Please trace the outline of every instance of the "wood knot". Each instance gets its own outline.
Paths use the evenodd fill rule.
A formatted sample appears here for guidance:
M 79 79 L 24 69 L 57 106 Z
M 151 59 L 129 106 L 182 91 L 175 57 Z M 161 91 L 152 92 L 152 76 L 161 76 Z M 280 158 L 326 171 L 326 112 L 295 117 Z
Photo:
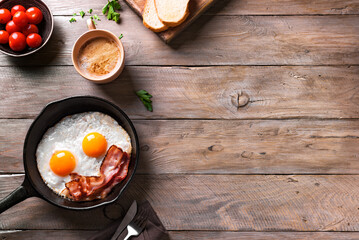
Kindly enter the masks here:
M 241 153 L 241 157 L 244 158 L 251 158 L 253 154 L 253 152 L 244 151 Z
M 224 148 L 222 145 L 213 145 L 209 147 L 208 148 L 209 151 L 218 152 L 222 151 Z
M 238 109 L 242 107 L 244 107 L 248 104 L 250 99 L 248 94 L 245 93 L 241 91 L 240 92 L 236 94 L 231 96 L 231 101 L 234 106 Z
M 141 151 L 148 151 L 149 150 L 149 146 L 148 145 L 144 145 L 141 147 Z
M 298 182 L 298 180 L 293 177 L 289 177 L 287 178 L 288 182 Z

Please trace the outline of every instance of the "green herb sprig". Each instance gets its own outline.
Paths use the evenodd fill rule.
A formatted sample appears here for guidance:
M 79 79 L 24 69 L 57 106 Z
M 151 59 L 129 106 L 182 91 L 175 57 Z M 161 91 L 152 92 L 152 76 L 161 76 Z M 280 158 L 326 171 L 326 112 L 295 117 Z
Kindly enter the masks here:
M 97 24 L 96 21 L 101 21 L 101 20 L 96 13 L 95 15 L 91 16 L 91 19 L 95 25 Z
M 121 14 L 115 11 L 121 9 L 121 6 L 118 0 L 112 0 L 110 1 L 108 0 L 108 3 L 103 7 L 102 12 L 105 16 L 107 13 L 107 18 L 108 20 L 112 20 L 118 23 L 119 21 L 120 15 Z
M 73 16 L 78 16 L 78 15 L 82 17 L 80 18 L 84 18 L 86 14 L 82 9 L 79 13 L 73 13 Z M 71 23 L 78 21 L 74 18 L 72 18 L 68 21 Z M 87 12 L 91 14 L 93 11 L 92 9 L 91 9 Z M 99 21 L 100 21 L 100 20 L 96 14 L 95 16 L 99 19 L 95 19 Z M 93 19 L 92 15 L 91 18 L 92 19 Z
M 152 99 L 151 101 L 152 95 L 150 94 L 145 90 L 140 90 L 136 92 L 136 94 L 140 99 L 144 105 L 147 109 L 147 110 L 151 112 L 153 111 L 152 104 Z

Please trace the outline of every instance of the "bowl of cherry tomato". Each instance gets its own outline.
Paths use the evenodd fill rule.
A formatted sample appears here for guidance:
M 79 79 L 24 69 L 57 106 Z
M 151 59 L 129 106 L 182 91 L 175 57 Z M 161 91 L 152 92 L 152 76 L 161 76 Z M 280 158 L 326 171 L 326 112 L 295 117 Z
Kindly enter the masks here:
M 54 24 L 53 20 L 53 16 L 50 10 L 42 0 L 4 0 L 0 2 L 0 51 L 9 56 L 18 57 L 26 56 L 35 52 L 42 48 L 48 41 L 53 31 Z

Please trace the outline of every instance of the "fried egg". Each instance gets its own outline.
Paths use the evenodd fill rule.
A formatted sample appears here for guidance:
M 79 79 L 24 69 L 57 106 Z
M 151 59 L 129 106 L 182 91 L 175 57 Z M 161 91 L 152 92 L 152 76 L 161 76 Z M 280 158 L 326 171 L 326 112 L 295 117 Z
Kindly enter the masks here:
M 132 149 L 130 137 L 126 131 L 111 117 L 105 114 L 98 112 L 85 112 L 68 116 L 64 118 L 55 125 L 47 130 L 37 147 L 36 156 L 38 169 L 42 178 L 47 185 L 49 187 L 58 194 L 64 196 L 63 190 L 66 189 L 65 183 L 71 181 L 70 173 L 75 173 L 85 176 L 99 176 L 102 161 L 107 151 L 111 145 L 115 145 L 130 155 Z

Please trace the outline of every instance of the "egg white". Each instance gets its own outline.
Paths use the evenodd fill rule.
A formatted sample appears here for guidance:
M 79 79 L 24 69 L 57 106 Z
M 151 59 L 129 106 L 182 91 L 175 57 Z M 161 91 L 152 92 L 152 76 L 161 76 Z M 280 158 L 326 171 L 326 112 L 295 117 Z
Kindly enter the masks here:
M 102 134 L 106 138 L 107 144 L 107 151 L 111 145 L 115 145 L 129 154 L 131 154 L 132 147 L 130 138 L 127 132 L 111 117 L 105 114 L 98 112 L 85 112 L 83 113 L 71 115 L 64 118 L 54 126 L 48 129 L 44 135 L 37 148 L 36 155 L 38 169 L 45 183 L 54 191 L 59 195 L 63 195 L 61 192 L 66 188 L 64 184 L 71 180 L 70 176 L 62 177 L 55 174 L 50 168 L 49 162 L 54 152 L 62 150 L 68 150 L 73 154 L 76 160 L 76 168 L 72 171 L 84 176 L 99 176 L 101 164 L 104 157 L 104 155 L 96 158 L 87 156 L 82 149 L 82 142 L 84 138 L 88 133 L 95 132 Z

